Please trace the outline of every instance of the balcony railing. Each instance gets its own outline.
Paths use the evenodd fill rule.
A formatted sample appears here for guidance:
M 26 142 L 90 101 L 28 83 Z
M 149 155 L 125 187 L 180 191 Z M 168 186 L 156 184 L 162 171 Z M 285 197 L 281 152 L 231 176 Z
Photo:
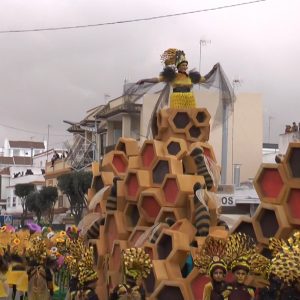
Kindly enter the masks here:
M 62 173 L 67 172 L 71 170 L 71 166 L 69 165 L 65 159 L 57 159 L 52 165 L 52 162 L 47 162 L 46 164 L 45 175 L 49 175 L 53 173 L 57 173 L 62 172 Z

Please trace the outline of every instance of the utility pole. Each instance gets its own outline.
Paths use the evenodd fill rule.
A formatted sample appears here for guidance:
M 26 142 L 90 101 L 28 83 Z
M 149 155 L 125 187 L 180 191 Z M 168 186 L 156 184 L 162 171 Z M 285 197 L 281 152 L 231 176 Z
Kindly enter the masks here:
M 233 79 L 232 84 L 233 88 L 234 100 L 232 104 L 232 142 L 231 140 L 232 144 L 232 184 L 236 183 L 235 182 L 234 177 L 235 179 L 235 167 L 236 165 L 234 161 L 234 125 L 235 127 L 234 120 L 235 120 L 234 115 L 234 107 L 236 98 L 235 93 L 236 89 L 240 87 L 243 81 L 237 78 L 235 79 Z

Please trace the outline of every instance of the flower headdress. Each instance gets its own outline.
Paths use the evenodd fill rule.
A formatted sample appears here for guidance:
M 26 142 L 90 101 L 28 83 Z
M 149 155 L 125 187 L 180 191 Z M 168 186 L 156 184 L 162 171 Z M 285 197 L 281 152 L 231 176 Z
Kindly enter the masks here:
M 224 270 L 224 273 L 226 273 L 227 269 L 226 263 L 223 258 L 225 254 L 226 244 L 226 240 L 220 239 L 216 239 L 210 236 L 206 238 L 206 239 L 204 244 L 201 249 L 199 254 L 194 258 L 194 264 L 199 270 L 200 274 L 206 274 L 211 276 L 213 272 L 216 268 L 220 268 Z
M 226 245 L 226 252 L 224 260 L 227 262 L 229 269 L 233 272 L 238 269 L 243 269 L 249 272 L 256 274 L 261 274 L 265 272 L 268 265 L 268 259 L 256 252 L 256 245 L 253 239 L 245 234 L 241 233 L 234 233 L 228 237 Z
M 299 267 L 300 263 L 300 232 L 296 231 L 287 241 L 272 239 L 270 241 L 269 249 L 273 250 L 274 256 L 271 261 L 269 273 L 275 275 L 279 278 L 285 283 L 289 285 L 296 281 L 300 281 L 300 271 Z
M 176 49 L 177 48 L 170 48 L 166 50 L 165 50 L 163 54 L 162 53 L 161 58 L 162 64 L 163 62 L 165 66 L 173 66 L 178 67 L 178 65 L 184 62 L 187 62 L 184 51 Z
M 146 278 L 147 278 L 150 273 L 152 266 L 151 260 L 148 254 L 141 248 L 129 248 L 122 252 L 123 260 L 123 265 L 124 269 L 123 271 L 126 278 L 128 276 L 134 279 L 135 281 L 139 279 Z

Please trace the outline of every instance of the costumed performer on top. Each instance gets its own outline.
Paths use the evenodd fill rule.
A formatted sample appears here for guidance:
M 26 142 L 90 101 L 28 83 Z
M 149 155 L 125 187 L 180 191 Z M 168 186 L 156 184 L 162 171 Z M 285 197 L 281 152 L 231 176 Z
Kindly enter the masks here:
M 196 101 L 194 96 L 191 91 L 193 84 L 205 83 L 214 73 L 217 68 L 218 64 L 216 64 L 210 72 L 206 76 L 201 76 L 199 72 L 193 70 L 187 73 L 188 65 L 188 61 L 186 60 L 184 51 L 173 48 L 170 48 L 164 52 L 161 56 L 161 60 L 165 66 L 159 77 L 144 79 L 138 81 L 137 84 L 149 83 L 168 82 L 172 85 L 173 91 L 170 97 L 170 108 L 196 108 Z

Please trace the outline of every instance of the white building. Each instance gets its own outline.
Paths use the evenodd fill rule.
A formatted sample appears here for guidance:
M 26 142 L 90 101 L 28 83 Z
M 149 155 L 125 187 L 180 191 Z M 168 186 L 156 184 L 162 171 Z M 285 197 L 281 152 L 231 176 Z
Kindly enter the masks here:
M 0 149 L 0 155 L 6 157 L 33 157 L 33 156 L 42 152 L 46 150 L 47 146 L 47 142 L 22 141 L 14 141 L 6 139 L 4 141 L 4 147 Z

